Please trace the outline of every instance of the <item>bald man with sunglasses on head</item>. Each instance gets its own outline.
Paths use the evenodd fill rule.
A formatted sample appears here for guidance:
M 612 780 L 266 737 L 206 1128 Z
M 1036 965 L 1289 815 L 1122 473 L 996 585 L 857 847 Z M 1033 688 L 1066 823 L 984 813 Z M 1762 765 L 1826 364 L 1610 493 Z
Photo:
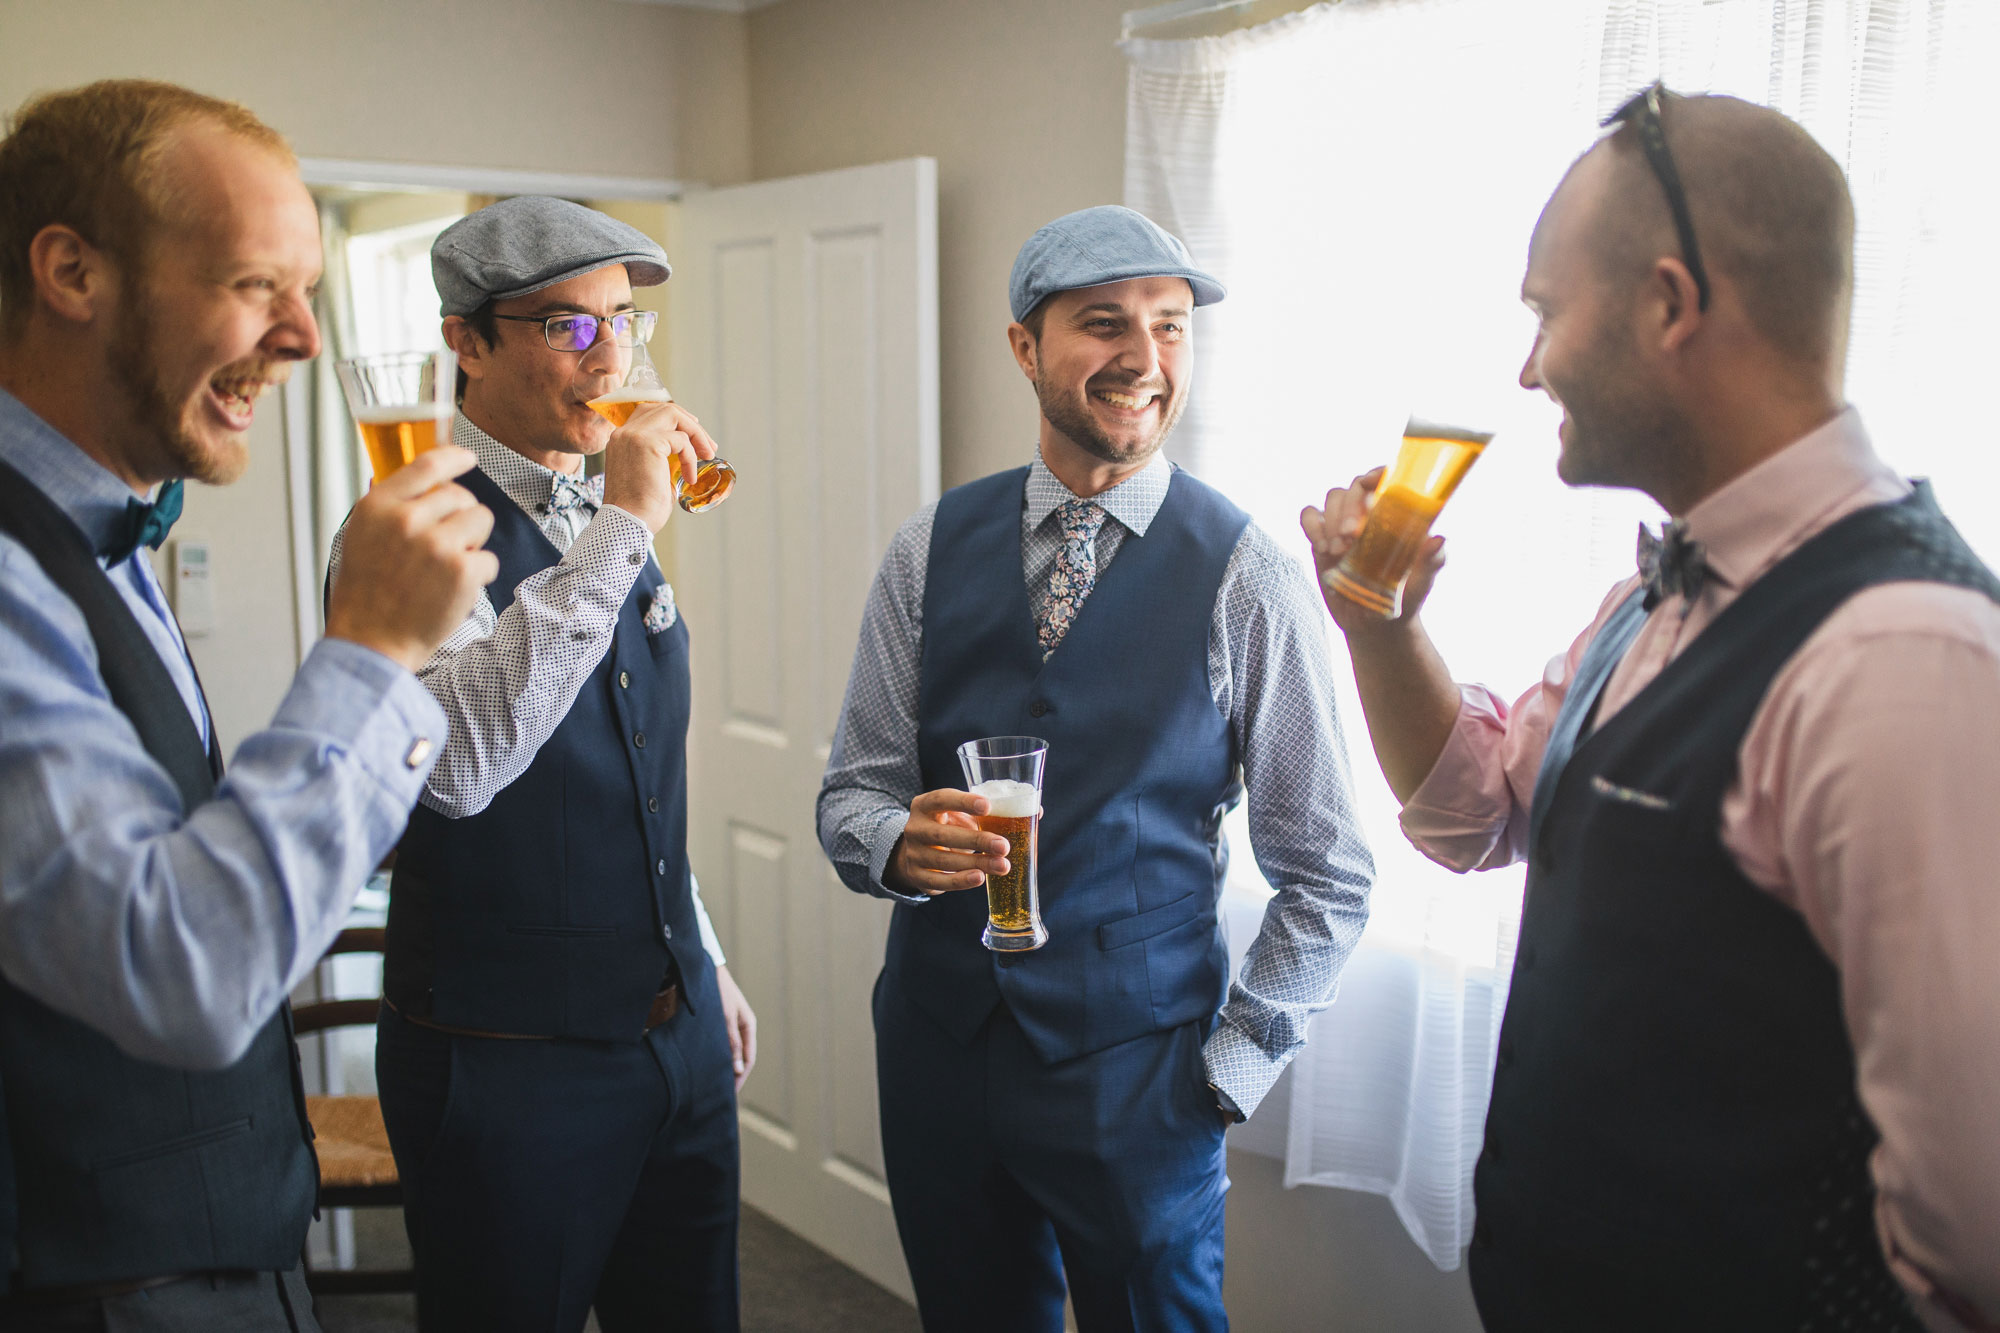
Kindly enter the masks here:
M 736 1329 L 738 1165 L 735 1094 L 755 1058 L 755 1017 L 730 978 L 687 865 L 685 739 L 689 708 L 688 632 L 650 547 L 675 506 L 674 457 L 689 474 L 715 447 L 694 416 L 675 403 L 649 404 L 618 429 L 587 405 L 621 384 L 655 317 L 634 307 L 632 289 L 668 279 L 667 255 L 645 235 L 594 210 L 554 198 L 518 197 L 481 209 L 442 232 L 431 251 L 447 339 L 460 357 L 460 405 L 453 438 L 480 459 L 463 483 L 494 511 L 500 574 L 469 619 L 418 674 L 450 718 L 451 735 L 399 850 L 392 890 L 377 1060 L 383 1110 L 402 1180 L 426 1330 L 578 1331 L 594 1306 L 601 1329 Z M 604 454 L 602 477 L 584 476 L 585 456 Z

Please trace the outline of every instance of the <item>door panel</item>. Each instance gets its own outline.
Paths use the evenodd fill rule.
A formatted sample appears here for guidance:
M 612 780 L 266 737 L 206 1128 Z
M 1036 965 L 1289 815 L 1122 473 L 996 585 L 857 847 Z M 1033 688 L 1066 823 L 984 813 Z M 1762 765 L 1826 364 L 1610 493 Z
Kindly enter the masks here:
M 693 194 L 674 209 L 669 288 L 669 387 L 704 422 L 739 473 L 739 485 L 723 507 L 670 523 L 676 595 L 691 628 L 695 690 L 690 742 L 690 853 L 736 977 L 759 1016 L 759 1062 L 742 1094 L 745 1199 L 890 1289 L 910 1293 L 882 1178 L 869 999 L 886 935 L 888 903 L 850 893 L 833 875 L 818 847 L 813 813 L 868 589 L 887 543 L 902 519 L 938 495 L 935 165 L 926 158 Z

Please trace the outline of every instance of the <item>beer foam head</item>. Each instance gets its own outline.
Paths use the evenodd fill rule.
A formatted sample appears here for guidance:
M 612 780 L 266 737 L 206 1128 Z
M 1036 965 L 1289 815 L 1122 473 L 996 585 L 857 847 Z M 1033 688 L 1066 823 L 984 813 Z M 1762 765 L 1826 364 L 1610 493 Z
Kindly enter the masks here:
M 389 424 L 425 421 L 446 422 L 452 417 L 454 409 L 451 404 L 429 403 L 370 405 L 355 410 L 354 417 L 358 424 Z
M 636 403 L 673 402 L 670 392 L 663 388 L 651 388 L 621 387 L 590 401 L 593 405 L 600 404 L 609 405 L 632 402 Z
M 979 784 L 970 790 L 975 794 L 986 798 L 989 803 L 989 814 L 1007 818 L 1029 818 L 1036 814 L 1040 806 L 1040 794 L 1032 783 L 1003 779 L 994 779 Z

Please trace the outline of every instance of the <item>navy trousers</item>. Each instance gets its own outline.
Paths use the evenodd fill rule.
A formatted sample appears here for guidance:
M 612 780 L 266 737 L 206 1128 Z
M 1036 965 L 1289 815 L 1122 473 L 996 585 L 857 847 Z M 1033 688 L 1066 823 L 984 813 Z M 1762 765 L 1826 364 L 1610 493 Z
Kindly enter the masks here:
M 1211 1024 L 1197 1022 L 1050 1066 L 1037 1059 L 1003 1004 L 969 1044 L 962 1047 L 902 995 L 885 973 L 875 991 L 878 1075 L 887 1180 L 924 1327 L 930 1333 L 1061 1333 L 1065 1279 L 1081 1333 L 1219 1333 L 1228 1326 L 1222 1302 L 1225 1171 L 1224 1123 L 1207 1090 L 1199 1051 Z
M 594 1306 L 603 1332 L 738 1329 L 737 1248 L 739 1159 L 732 1062 L 713 983 L 705 996 L 636 1043 L 480 1038 L 446 1034 L 407 1021 L 385 1006 L 378 1028 L 377 1071 L 384 1117 L 405 1193 L 405 1219 L 417 1265 L 419 1322 L 428 1333 L 576 1333 Z

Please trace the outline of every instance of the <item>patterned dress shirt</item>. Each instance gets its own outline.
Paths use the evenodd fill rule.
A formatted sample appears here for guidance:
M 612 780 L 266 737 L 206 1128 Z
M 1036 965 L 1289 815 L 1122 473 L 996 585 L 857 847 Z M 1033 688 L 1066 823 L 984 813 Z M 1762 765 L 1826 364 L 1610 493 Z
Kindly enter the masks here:
M 564 477 L 499 443 L 462 414 L 454 417 L 453 442 L 476 453 L 481 470 L 525 512 L 562 555 L 560 562 L 521 581 L 509 610 L 499 614 L 483 590 L 467 620 L 449 637 L 418 675 L 446 712 L 450 734 L 421 798 L 422 804 L 452 819 L 477 814 L 530 766 L 612 644 L 618 613 L 645 567 L 653 538 L 641 519 L 602 500 L 602 477 Z M 717 967 L 727 962 L 696 885 L 692 897 L 703 944 Z M 339 566 L 343 528 L 331 547 L 329 579 Z
M 1301 566 L 1253 521 L 1237 543 L 1217 594 L 1209 634 L 1208 673 L 1216 706 L 1228 719 L 1246 785 L 1252 851 L 1267 880 L 1277 889 L 1203 1053 L 1209 1077 L 1233 1105 L 1248 1116 L 1304 1041 L 1309 1018 L 1330 1003 L 1339 974 L 1365 923 L 1374 868 L 1356 819 L 1320 607 Z M 907 519 L 892 541 L 867 602 L 849 686 L 818 805 L 819 836 L 843 882 L 855 890 L 922 904 L 886 888 L 881 877 L 921 786 L 917 714 L 922 643 L 921 617 L 936 504 Z M 1050 575 L 1062 540 L 1056 510 L 1075 497 L 1037 456 L 1030 466 L 1022 515 L 1023 575 L 1038 624 L 1046 619 Z M 1130 534 L 1143 535 L 1166 498 L 1173 468 L 1158 455 L 1147 467 L 1094 498 L 1107 511 L 1093 546 L 1100 579 Z
M 214 797 L 189 815 L 165 769 L 149 755 L 102 683 L 97 649 L 81 613 L 22 546 L 0 535 L 0 972 L 25 993 L 103 1033 L 133 1057 L 184 1068 L 221 1069 L 236 1061 L 337 934 L 369 873 L 398 838 L 420 790 L 446 721 L 425 689 L 403 668 L 357 643 L 324 639 L 308 653 L 269 727 L 242 740 Z M 129 488 L 4 391 L 0 391 L 0 457 L 28 477 L 97 544 L 107 536 L 133 496 Z M 165 665 L 203 736 L 211 725 L 187 652 L 144 552 L 106 571 Z

